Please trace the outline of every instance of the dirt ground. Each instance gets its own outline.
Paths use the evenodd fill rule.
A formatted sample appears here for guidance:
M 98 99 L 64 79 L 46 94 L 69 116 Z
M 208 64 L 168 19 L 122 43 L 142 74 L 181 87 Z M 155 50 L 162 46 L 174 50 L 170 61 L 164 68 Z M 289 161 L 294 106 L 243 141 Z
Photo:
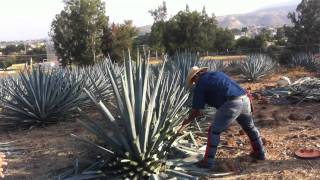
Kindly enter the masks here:
M 227 131 L 221 136 L 221 146 L 218 150 L 217 158 L 219 163 L 224 165 L 228 169 L 234 171 L 234 175 L 224 177 L 224 179 L 320 179 L 320 159 L 306 160 L 298 159 L 293 152 L 302 147 L 315 148 L 320 149 L 320 103 L 301 103 L 298 105 L 275 105 L 262 99 L 254 101 L 255 109 L 254 115 L 256 124 L 263 136 L 267 151 L 267 160 L 260 162 L 253 161 L 247 156 L 250 151 L 249 141 L 236 123 L 233 123 Z M 37 128 L 30 130 L 22 130 L 8 132 L 4 131 L 0 132 L 0 152 L 4 152 L 7 156 L 8 166 L 3 169 L 6 175 L 5 179 L 11 180 L 30 179 L 51 179 L 53 175 L 63 168 L 70 166 L 76 158 L 87 155 L 86 149 L 79 145 L 74 139 L 70 137 L 70 133 L 86 136 L 86 133 L 77 122 L 66 122 L 51 126 L 44 128 Z M 277 81 L 282 74 L 294 79 L 305 76 L 317 76 L 299 69 L 289 71 L 284 70 L 264 79 L 258 83 L 241 83 L 243 87 L 249 88 L 254 92 L 270 87 L 275 86 Z M 239 76 L 234 78 L 239 81 Z

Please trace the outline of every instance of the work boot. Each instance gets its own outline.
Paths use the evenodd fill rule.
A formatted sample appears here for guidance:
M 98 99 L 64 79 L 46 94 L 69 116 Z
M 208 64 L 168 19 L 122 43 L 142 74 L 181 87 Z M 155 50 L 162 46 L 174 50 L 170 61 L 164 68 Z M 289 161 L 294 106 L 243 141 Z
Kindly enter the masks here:
M 265 160 L 266 158 L 265 151 L 263 145 L 263 143 L 260 137 L 259 138 L 253 141 L 251 141 L 252 151 L 250 154 L 250 156 L 258 160 Z
M 200 161 L 196 163 L 196 165 L 198 168 L 213 169 L 214 167 L 214 160 L 207 159 L 204 159 L 200 160 Z

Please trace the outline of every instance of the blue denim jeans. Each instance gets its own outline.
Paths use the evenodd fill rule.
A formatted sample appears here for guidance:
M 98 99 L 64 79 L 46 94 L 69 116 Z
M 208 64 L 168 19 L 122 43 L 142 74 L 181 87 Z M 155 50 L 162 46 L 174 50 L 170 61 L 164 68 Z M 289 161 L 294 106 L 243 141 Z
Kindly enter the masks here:
M 209 163 L 214 163 L 216 153 L 220 140 L 220 134 L 227 129 L 227 128 L 232 121 L 236 120 L 249 137 L 254 152 L 258 156 L 264 156 L 265 153 L 261 139 L 260 134 L 258 130 L 255 126 L 253 120 L 251 109 L 251 105 L 250 100 L 246 95 L 244 98 L 234 100 L 226 101 L 217 111 L 208 133 L 207 147 L 206 148 L 205 159 Z

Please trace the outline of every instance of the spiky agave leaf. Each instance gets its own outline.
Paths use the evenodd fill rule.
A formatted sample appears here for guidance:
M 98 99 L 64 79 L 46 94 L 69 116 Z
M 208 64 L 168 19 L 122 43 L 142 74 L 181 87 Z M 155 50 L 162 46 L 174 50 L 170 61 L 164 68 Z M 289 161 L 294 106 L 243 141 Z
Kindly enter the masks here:
M 65 79 L 64 74 L 59 71 L 51 70 L 45 70 L 38 68 L 31 71 L 19 74 L 17 78 L 10 77 L 6 80 L 6 84 L 11 84 L 4 89 L 7 96 L 1 97 L 0 101 L 4 111 L 3 115 L 12 123 L 20 125 L 25 125 L 29 126 L 34 125 L 44 125 L 54 123 L 58 121 L 68 113 L 76 108 L 83 100 L 83 94 L 81 90 L 80 82 L 75 82 L 71 83 Z
M 68 77 L 69 81 L 72 82 L 77 81 L 81 81 L 82 83 L 82 88 L 85 88 L 92 93 L 101 100 L 108 103 L 112 101 L 113 99 L 113 94 L 109 76 L 107 71 L 107 67 L 109 66 L 113 66 L 115 70 L 115 74 L 119 76 L 122 70 L 122 67 L 112 63 L 110 59 L 105 59 L 105 60 L 101 62 L 94 65 L 82 67 L 76 67 L 71 70 L 66 71 L 66 77 Z M 87 106 L 91 104 L 91 101 L 89 97 L 87 97 L 86 102 L 83 106 Z
M 102 144 L 94 145 L 87 140 L 87 143 L 95 147 L 101 151 L 104 146 L 106 156 L 112 157 L 105 167 L 101 169 L 105 174 L 114 173 L 124 178 L 140 179 L 160 172 L 170 145 L 170 137 L 173 137 L 175 133 L 174 129 L 182 120 L 185 116 L 188 110 L 183 108 L 185 103 L 188 98 L 188 93 L 183 86 L 179 85 L 180 76 L 172 77 L 168 74 L 163 74 L 164 63 L 157 76 L 152 76 L 149 66 L 148 60 L 142 59 L 139 55 L 134 68 L 129 55 L 129 60 L 125 61 L 125 69 L 121 78 L 121 83 L 116 83 L 118 78 L 115 73 L 115 69 L 110 66 L 107 68 L 117 104 L 117 108 L 120 118 L 119 118 L 106 107 L 103 102 L 97 100 L 91 93 L 86 90 L 88 95 L 96 105 L 103 116 L 104 122 L 109 129 L 103 129 L 100 125 L 93 121 L 88 117 L 79 120 L 86 128 L 97 136 Z M 115 153 L 110 154 L 110 151 Z
M 6 87 L 5 80 L 5 79 L 0 77 L 0 98 L 4 98 L 6 95 L 4 87 Z
M 166 63 L 165 68 L 165 74 L 174 74 L 178 72 L 180 77 L 179 80 L 179 85 L 181 86 L 185 86 L 185 81 L 188 73 L 191 67 L 195 66 L 204 67 L 208 67 L 210 71 L 223 71 L 226 67 L 226 66 L 223 61 L 215 60 L 201 60 L 201 59 L 198 55 L 191 53 L 187 52 L 183 52 L 185 53 L 177 53 L 173 56 L 169 58 L 168 63 Z M 153 69 L 156 74 L 158 74 L 160 66 L 154 66 Z
M 297 54 L 293 56 L 289 64 L 290 67 L 303 67 L 309 70 L 314 71 L 318 70 L 320 63 L 320 61 L 316 59 L 314 55 L 305 53 L 299 53 L 301 54 Z
M 227 66 L 225 62 L 224 64 L 224 61 L 220 60 L 201 60 L 203 61 L 199 61 L 198 66 L 201 67 L 208 67 L 210 71 L 224 71 Z
M 199 65 L 199 56 L 196 56 L 198 55 L 191 53 L 186 52 L 182 53 L 177 53 L 172 57 L 169 58 L 167 65 L 166 63 L 166 67 L 165 71 L 168 73 L 172 73 L 171 74 L 175 72 L 179 72 L 181 77 L 180 76 L 179 82 L 180 86 L 185 86 L 185 80 L 189 71 L 191 67 Z
M 253 81 L 257 80 L 266 75 L 270 73 L 275 69 L 276 63 L 269 57 L 265 55 L 261 54 L 253 54 L 247 56 L 246 59 L 238 63 L 241 74 L 244 75 L 247 80 Z

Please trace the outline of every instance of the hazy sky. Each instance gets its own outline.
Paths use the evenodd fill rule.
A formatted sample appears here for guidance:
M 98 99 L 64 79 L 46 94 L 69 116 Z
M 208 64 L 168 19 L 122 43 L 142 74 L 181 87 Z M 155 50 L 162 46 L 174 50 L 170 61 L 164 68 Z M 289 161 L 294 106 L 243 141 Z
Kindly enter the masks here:
M 50 25 L 55 15 L 63 9 L 63 5 L 62 0 L 0 0 L 0 41 L 7 40 L 16 40 L 35 39 L 48 37 L 48 33 L 50 29 Z M 181 10 L 185 9 L 187 3 L 191 10 L 202 10 L 203 6 L 205 6 L 208 14 L 213 13 L 218 16 L 220 15 L 244 13 L 256 10 L 264 7 L 287 2 L 293 0 L 166 0 L 169 16 Z M 151 24 L 153 20 L 148 12 L 150 9 L 154 9 L 161 4 L 163 0 L 102 0 L 106 2 L 106 14 L 110 17 L 110 21 L 120 23 L 127 19 L 131 19 L 136 26 L 141 26 Z

